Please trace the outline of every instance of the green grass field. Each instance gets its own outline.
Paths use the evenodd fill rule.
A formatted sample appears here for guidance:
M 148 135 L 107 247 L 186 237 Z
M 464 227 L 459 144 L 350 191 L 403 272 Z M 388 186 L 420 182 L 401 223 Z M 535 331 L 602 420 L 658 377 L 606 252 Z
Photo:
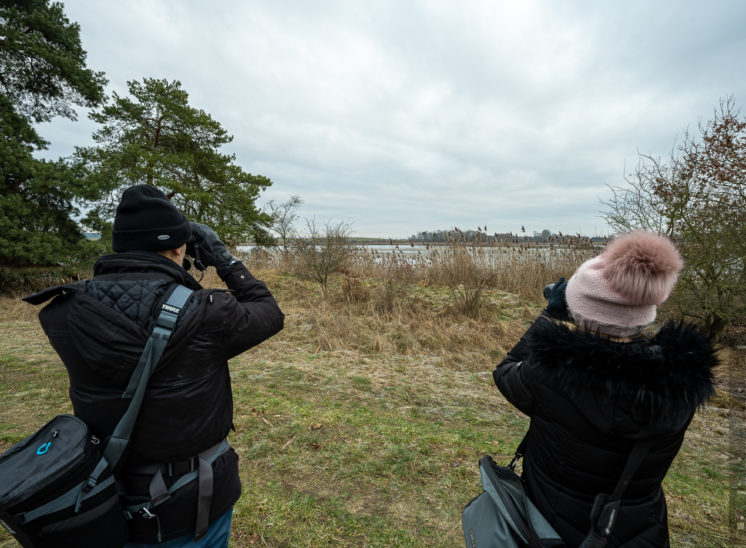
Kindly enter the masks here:
M 528 419 L 509 405 L 495 388 L 490 374 L 496 362 L 519 335 L 538 308 L 498 292 L 488 294 L 492 304 L 481 324 L 457 315 L 439 315 L 420 326 L 409 316 L 382 316 L 374 321 L 361 309 L 329 303 L 316 304 L 315 287 L 292 278 L 270 275 L 270 284 L 287 315 L 284 332 L 231 361 L 236 432 L 228 438 L 240 456 L 243 492 L 234 514 L 231 546 L 406 546 L 451 547 L 463 545 L 460 517 L 463 506 L 480 491 L 477 461 L 485 453 L 507 462 L 527 427 Z M 720 547 L 733 546 L 728 527 L 729 470 L 735 459 L 728 421 L 743 420 L 744 406 L 722 394 L 696 415 L 681 451 L 665 481 L 673 546 Z M 25 437 L 56 414 L 70 411 L 65 370 L 30 311 L 19 311 L 16 301 L 1 301 L 0 344 L 0 451 Z M 441 290 L 421 286 L 419 300 L 438 310 L 446 307 Z M 483 347 L 468 337 L 473 330 L 488 330 Z M 0 532 L 0 548 L 16 545 L 5 530 Z M 329 327 L 333 322 L 350 326 L 344 337 Z M 437 328 L 444 333 L 439 343 L 424 336 Z M 501 326 L 489 333 L 489 323 Z

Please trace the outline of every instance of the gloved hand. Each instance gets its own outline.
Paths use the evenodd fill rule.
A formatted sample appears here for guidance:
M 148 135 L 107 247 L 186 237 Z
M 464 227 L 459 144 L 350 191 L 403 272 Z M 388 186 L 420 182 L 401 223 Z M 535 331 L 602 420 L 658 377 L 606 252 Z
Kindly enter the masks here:
M 206 266 L 215 266 L 218 270 L 219 275 L 228 266 L 235 261 L 232 255 L 227 249 L 214 230 L 203 224 L 191 222 L 192 230 L 192 237 L 187 245 L 187 253 L 191 256 L 200 261 Z M 195 266 L 200 267 L 195 260 Z
M 556 283 L 546 286 L 543 293 L 548 302 L 546 309 L 548 315 L 555 319 L 565 321 L 570 321 L 571 319 L 567 306 L 565 294 L 567 283 L 562 276 Z

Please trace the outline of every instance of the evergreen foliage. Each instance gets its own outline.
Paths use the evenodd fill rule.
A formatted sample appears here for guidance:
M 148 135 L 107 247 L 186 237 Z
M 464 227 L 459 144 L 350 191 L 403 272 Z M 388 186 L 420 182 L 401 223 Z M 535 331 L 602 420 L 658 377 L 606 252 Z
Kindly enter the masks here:
M 50 265 L 62 262 L 67 263 L 85 253 L 87 247 L 76 224 L 71 217 L 79 213 L 77 206 L 80 202 L 97 197 L 99 189 L 85 185 L 79 180 L 75 169 L 63 161 L 51 162 L 34 158 L 33 151 L 46 148 L 48 143 L 38 135 L 32 124 L 50 120 L 57 115 L 76 120 L 75 106 L 91 107 L 103 101 L 105 80 L 102 73 L 92 71 L 85 66 L 86 53 L 81 46 L 78 25 L 69 21 L 65 16 L 61 4 L 42 0 L 3 2 L 0 6 L 0 159 L 0 263 L 6 266 Z
M 101 201 L 88 220 L 92 226 L 102 226 L 102 222 L 111 218 L 116 199 L 123 187 L 145 182 L 160 188 L 190 219 L 213 227 L 223 240 L 231 244 L 249 241 L 264 243 L 272 241 L 267 231 L 272 221 L 271 216 L 257 209 L 255 201 L 261 191 L 272 184 L 268 178 L 247 173 L 235 163 L 235 155 L 221 153 L 219 148 L 232 141 L 232 136 L 206 112 L 189 105 L 187 93 L 178 81 L 146 78 L 141 81 L 128 81 L 129 97 L 114 93 L 112 102 L 90 116 L 103 127 L 94 134 L 96 146 L 77 149 L 77 156 L 87 172 L 87 177 L 97 187 L 108 185 L 109 199 Z

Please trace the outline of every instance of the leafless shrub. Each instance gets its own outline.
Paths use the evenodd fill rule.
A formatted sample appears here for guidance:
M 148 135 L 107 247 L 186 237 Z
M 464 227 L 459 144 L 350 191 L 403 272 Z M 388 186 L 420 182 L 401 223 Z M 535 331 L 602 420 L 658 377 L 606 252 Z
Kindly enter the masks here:
M 345 265 L 356 249 L 349 241 L 350 227 L 349 223 L 343 222 L 334 223 L 328 222 L 319 227 L 314 219 L 306 220 L 307 236 L 295 238 L 291 245 L 292 252 L 294 256 L 296 272 L 302 276 L 309 278 L 320 284 L 322 291 L 327 294 L 329 275 L 336 269 Z
M 678 306 L 680 314 L 699 319 L 713 336 L 718 336 L 727 325 L 742 323 L 746 312 L 746 142 L 746 117 L 739 111 L 732 96 L 722 99 L 711 120 L 700 124 L 696 133 L 684 132 L 683 138 L 666 159 L 640 154 L 640 161 L 635 171 L 625 178 L 626 185 L 611 187 L 612 197 L 604 205 L 604 217 L 611 226 L 620 231 L 641 228 L 665 233 L 676 241 L 685 263 L 678 286 L 670 301 Z
M 290 241 L 297 236 L 295 225 L 298 219 L 297 210 L 302 203 L 301 197 L 293 194 L 287 201 L 279 203 L 271 200 L 268 204 L 269 213 L 272 219 L 271 231 L 277 235 L 277 247 L 286 258 L 290 253 Z

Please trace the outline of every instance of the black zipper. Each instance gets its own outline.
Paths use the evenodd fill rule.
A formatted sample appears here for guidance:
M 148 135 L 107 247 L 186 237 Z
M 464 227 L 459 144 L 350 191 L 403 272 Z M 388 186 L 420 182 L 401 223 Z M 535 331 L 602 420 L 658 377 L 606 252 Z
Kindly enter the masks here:
M 43 503 L 50 501 L 56 498 L 87 479 L 88 474 L 83 475 L 79 474 L 79 470 L 89 471 L 102 456 L 97 446 L 91 438 L 98 439 L 93 436 L 89 436 L 83 449 L 84 455 L 84 459 L 74 459 L 68 467 L 57 471 L 58 479 L 46 486 L 41 486 L 39 492 L 23 501 L 12 509 L 14 513 L 24 512 L 33 509 Z M 53 434 L 56 432 L 55 438 L 59 436 L 59 430 L 54 429 Z M 71 477 L 76 477 L 75 481 L 71 481 Z

